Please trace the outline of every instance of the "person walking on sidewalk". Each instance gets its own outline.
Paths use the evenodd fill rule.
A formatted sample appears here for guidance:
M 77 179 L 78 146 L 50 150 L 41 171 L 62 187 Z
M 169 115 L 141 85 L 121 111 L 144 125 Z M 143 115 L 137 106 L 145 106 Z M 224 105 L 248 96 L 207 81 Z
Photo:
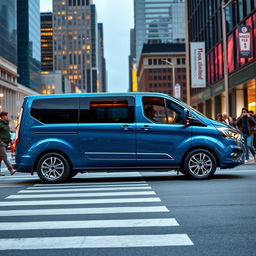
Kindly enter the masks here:
M 7 154 L 6 150 L 8 145 L 10 142 L 10 130 L 8 117 L 8 113 L 3 111 L 0 114 L 0 168 L 1 168 L 1 164 L 2 160 L 3 160 L 9 171 L 12 176 L 16 171 L 13 168 L 11 164 L 8 160 L 7 158 Z M 5 174 L 1 172 L 1 169 L 0 170 L 0 176 L 4 176 Z
M 249 159 L 249 150 L 250 150 L 253 156 L 255 161 L 256 161 L 256 153 L 252 143 L 252 133 L 253 129 L 256 125 L 256 121 L 251 117 L 247 108 L 242 108 L 242 112 L 240 116 L 237 121 L 237 125 L 239 129 L 243 134 L 244 139 L 245 141 L 246 157 L 246 161 L 250 160 Z

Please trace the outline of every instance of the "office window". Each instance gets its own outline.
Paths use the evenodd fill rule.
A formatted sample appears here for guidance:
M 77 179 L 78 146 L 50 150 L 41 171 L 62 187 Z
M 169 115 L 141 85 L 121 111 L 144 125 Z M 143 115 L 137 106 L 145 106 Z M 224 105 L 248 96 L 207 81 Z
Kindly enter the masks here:
M 119 97 L 117 98 L 106 98 L 96 99 L 82 98 L 80 105 L 80 123 L 135 123 L 135 107 L 134 98 L 130 97 Z
M 233 32 L 232 34 L 228 36 L 227 50 L 228 54 L 228 71 L 231 72 L 235 69 L 234 62 L 234 39 Z

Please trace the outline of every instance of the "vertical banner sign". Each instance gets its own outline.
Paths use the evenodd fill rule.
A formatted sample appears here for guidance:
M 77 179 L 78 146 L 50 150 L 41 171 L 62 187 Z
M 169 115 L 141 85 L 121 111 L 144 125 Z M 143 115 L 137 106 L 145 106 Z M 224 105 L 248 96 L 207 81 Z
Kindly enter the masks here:
M 192 42 L 190 43 L 191 61 L 191 88 L 205 88 L 206 86 L 206 70 L 205 63 L 205 43 L 203 42 Z
M 248 26 L 242 25 L 241 27 L 240 25 L 238 29 L 239 33 L 239 44 L 240 54 L 240 58 L 250 58 L 251 56 L 251 39 L 250 30 L 250 26 Z
M 174 87 L 174 97 L 178 99 L 181 99 L 181 85 L 178 83 L 176 83 Z

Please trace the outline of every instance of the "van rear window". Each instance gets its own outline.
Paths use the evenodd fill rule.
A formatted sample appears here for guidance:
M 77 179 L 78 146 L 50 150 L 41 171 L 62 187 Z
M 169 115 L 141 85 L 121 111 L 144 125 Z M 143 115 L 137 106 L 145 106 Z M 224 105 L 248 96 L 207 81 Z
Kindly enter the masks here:
M 78 98 L 57 98 L 53 99 L 42 99 L 34 100 L 32 104 L 30 115 L 34 118 L 42 123 L 49 124 L 55 124 L 74 123 L 78 123 Z

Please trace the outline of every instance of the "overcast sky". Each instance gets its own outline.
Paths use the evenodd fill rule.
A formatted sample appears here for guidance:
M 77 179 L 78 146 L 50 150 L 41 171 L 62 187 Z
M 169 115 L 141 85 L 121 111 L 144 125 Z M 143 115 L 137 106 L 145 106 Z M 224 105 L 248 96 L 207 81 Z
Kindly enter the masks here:
M 129 40 L 130 34 L 130 29 L 134 27 L 133 10 L 133 0 L 93 0 L 93 2 L 96 6 L 98 17 L 98 22 L 102 22 L 104 27 L 104 37 L 105 55 L 107 67 L 108 81 L 108 92 L 126 92 L 128 89 L 129 80 L 128 73 L 128 58 L 130 51 L 130 44 Z M 40 0 L 40 6 L 41 12 L 52 11 L 52 0 Z

